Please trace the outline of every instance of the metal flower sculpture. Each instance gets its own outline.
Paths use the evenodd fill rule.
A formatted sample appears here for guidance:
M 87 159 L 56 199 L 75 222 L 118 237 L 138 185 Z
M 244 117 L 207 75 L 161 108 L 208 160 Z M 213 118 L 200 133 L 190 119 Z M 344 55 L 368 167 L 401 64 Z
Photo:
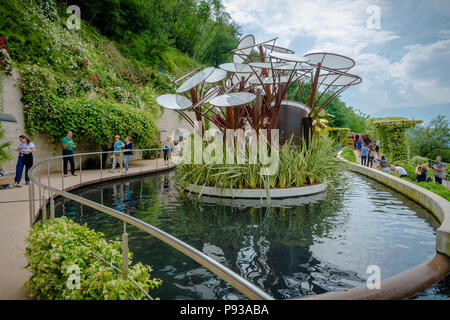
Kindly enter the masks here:
M 321 110 L 350 86 L 361 83 L 361 77 L 347 73 L 355 64 L 353 59 L 337 54 L 321 52 L 302 55 L 295 54 L 292 50 L 275 45 L 276 38 L 256 44 L 253 34 L 241 39 L 236 48 L 232 51 L 233 57 L 231 63 L 220 64 L 219 68 L 209 67 L 202 70 L 196 69 L 176 79 L 174 84 L 186 80 L 176 89 L 177 94 L 165 94 L 157 98 L 158 104 L 163 107 L 176 110 L 195 128 L 194 121 L 185 113 L 194 110 L 197 122 L 203 123 L 205 117 L 225 133 L 226 129 L 252 128 L 257 132 L 261 129 L 280 129 L 282 142 L 293 134 L 297 140 L 302 136 L 309 137 L 312 133 L 313 125 Z M 293 100 L 288 100 L 287 96 L 288 90 L 296 83 Z M 305 88 L 306 81 L 312 85 L 309 93 Z M 301 104 L 298 100 L 307 102 Z M 204 131 L 202 124 L 202 136 Z

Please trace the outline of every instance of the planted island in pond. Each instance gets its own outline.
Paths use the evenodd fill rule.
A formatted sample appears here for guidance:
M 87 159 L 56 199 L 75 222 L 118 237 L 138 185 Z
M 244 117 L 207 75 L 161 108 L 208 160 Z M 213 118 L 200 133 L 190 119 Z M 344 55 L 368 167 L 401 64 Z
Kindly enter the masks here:
M 269 190 L 298 188 L 323 183 L 340 168 L 335 159 L 335 141 L 329 137 L 326 126 L 320 118 L 324 112 L 324 108 L 347 88 L 361 82 L 361 78 L 346 72 L 356 64 L 352 59 L 337 54 L 320 52 L 303 55 L 295 54 L 292 50 L 274 45 L 277 39 L 256 43 L 252 34 L 242 38 L 232 53 L 232 63 L 221 64 L 219 68 L 209 67 L 202 70 L 196 69 L 176 79 L 174 83 L 182 82 L 174 94 L 164 94 L 157 98 L 158 105 L 177 111 L 194 129 L 194 134 L 185 131 L 182 141 L 175 148 L 174 160 L 177 165 L 180 186 L 192 192 L 202 193 L 206 187 L 215 188 L 213 195 L 222 195 L 223 190 L 239 190 L 256 189 L 265 190 L 269 197 Z M 286 197 L 300 195 L 291 191 Z M 211 127 L 206 131 L 205 124 Z

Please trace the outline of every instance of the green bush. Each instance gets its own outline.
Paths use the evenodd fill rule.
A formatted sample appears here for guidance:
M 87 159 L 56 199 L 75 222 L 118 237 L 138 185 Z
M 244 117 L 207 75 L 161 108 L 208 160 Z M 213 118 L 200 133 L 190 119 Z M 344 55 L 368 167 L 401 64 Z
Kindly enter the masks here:
M 421 121 L 393 118 L 395 119 L 387 118 L 382 118 L 380 119 L 373 119 L 371 122 L 376 129 L 378 138 L 380 139 L 380 152 L 385 154 L 387 159 L 390 161 L 404 160 L 409 159 L 409 147 L 405 131 L 422 122 Z
M 64 217 L 48 221 L 44 224 L 40 223 L 35 224 L 33 228 L 29 230 L 26 239 L 27 246 L 25 255 L 28 261 L 26 268 L 31 272 L 30 278 L 24 285 L 34 298 L 41 299 L 108 300 L 127 299 L 128 294 L 137 299 L 141 299 L 146 296 L 128 279 L 124 280 L 122 275 L 110 266 L 93 255 L 90 251 L 94 252 L 121 270 L 122 262 L 122 244 L 119 240 L 111 241 L 106 241 L 101 233 L 89 229 L 85 226 L 81 226 Z M 149 277 L 151 268 L 140 263 L 131 266 L 132 255 L 129 251 L 129 277 L 141 286 L 146 292 L 150 289 L 157 287 L 163 282 L 159 279 Z M 71 270 L 79 269 L 79 281 L 72 282 Z
M 329 131 L 330 138 L 331 137 L 335 139 L 337 144 L 342 144 L 340 145 L 345 146 L 347 143 L 347 139 L 348 135 L 350 132 L 350 128 L 331 128 L 333 129 Z
M 120 104 L 103 99 L 73 98 L 64 100 L 60 98 L 53 98 L 49 101 L 47 106 L 28 106 L 25 112 L 25 117 L 27 125 L 31 134 L 41 131 L 48 133 L 52 142 L 58 142 L 65 134 L 67 130 L 73 131 L 75 141 L 79 136 L 78 141 L 93 145 L 100 145 L 109 144 L 113 139 L 114 135 L 118 134 L 122 137 L 130 135 L 138 148 L 148 148 L 155 142 L 156 127 L 151 113 L 146 110 L 142 110 L 128 105 Z

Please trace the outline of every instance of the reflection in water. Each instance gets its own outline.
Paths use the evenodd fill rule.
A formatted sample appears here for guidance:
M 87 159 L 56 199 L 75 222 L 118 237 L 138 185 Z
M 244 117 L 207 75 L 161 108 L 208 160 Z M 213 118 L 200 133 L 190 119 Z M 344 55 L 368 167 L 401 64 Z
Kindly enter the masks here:
M 339 181 L 325 193 L 311 197 L 312 202 L 307 204 L 280 201 L 272 208 L 241 202 L 226 203 L 219 199 L 209 198 L 207 202 L 200 202 L 192 195 L 180 194 L 171 179 L 172 171 L 146 177 L 108 183 L 76 191 L 79 195 L 129 214 L 161 229 L 188 243 L 259 286 L 277 299 L 283 299 L 344 289 L 363 284 L 367 278 L 366 269 L 368 265 L 380 265 L 382 278 L 404 271 L 420 263 L 434 254 L 436 221 L 423 208 L 396 192 L 370 179 L 351 173 L 346 173 L 343 178 L 347 182 Z M 164 299 L 241 299 L 245 297 L 213 274 L 179 252 L 151 236 L 128 226 L 130 248 L 134 253 L 134 260 L 154 266 L 153 276 L 162 278 L 165 283 L 151 294 Z M 104 233 L 108 239 L 120 236 L 123 225 L 114 218 L 85 207 L 81 210 L 80 205 L 66 200 L 56 202 L 56 216 L 74 214 L 73 219 Z M 448 289 L 442 290 L 433 287 L 417 298 L 448 297 Z

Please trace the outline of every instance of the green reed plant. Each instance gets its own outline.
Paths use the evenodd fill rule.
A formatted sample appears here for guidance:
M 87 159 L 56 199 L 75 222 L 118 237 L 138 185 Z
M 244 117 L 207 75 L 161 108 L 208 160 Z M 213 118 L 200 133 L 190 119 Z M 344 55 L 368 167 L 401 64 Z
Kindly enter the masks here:
M 335 158 L 336 152 L 333 140 L 327 136 L 315 134 L 307 148 L 304 140 L 301 146 L 292 145 L 292 140 L 288 140 L 279 150 L 279 161 L 278 170 L 272 175 L 261 175 L 261 171 L 264 167 L 259 160 L 256 164 L 226 164 L 206 163 L 204 160 L 202 164 L 187 163 L 178 164 L 176 177 L 181 187 L 184 188 L 190 184 L 201 186 L 209 186 L 221 189 L 235 189 L 248 188 L 252 189 L 263 188 L 280 188 L 299 187 L 319 183 L 325 181 L 342 169 L 342 164 Z M 247 147 L 246 152 L 246 159 L 249 159 L 249 151 Z

